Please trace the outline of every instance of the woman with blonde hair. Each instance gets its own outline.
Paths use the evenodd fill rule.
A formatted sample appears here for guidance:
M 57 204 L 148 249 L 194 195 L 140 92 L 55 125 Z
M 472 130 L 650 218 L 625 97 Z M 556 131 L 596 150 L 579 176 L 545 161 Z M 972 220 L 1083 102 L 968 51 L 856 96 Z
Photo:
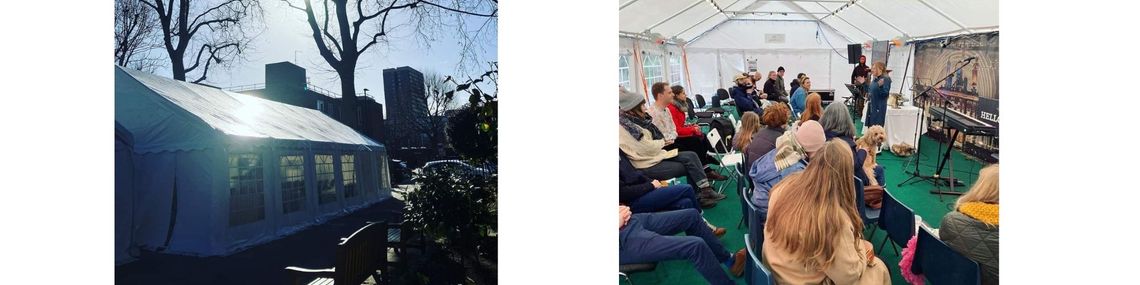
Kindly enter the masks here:
M 805 102 L 805 109 L 798 122 L 797 125 L 801 124 L 806 121 L 811 120 L 819 121 L 819 120 L 822 115 L 823 111 L 822 102 L 820 94 L 814 92 L 807 95 Z
M 998 284 L 999 207 L 999 171 L 998 164 L 993 164 L 982 169 L 979 174 L 978 179 L 969 191 L 957 200 L 956 210 L 949 213 L 942 219 L 939 237 L 949 246 L 965 256 L 979 263 L 982 270 L 982 284 Z
M 876 61 L 872 66 L 871 73 L 875 78 L 866 84 L 870 85 L 866 89 L 868 94 L 866 119 L 864 125 L 868 127 L 876 125 L 884 125 L 885 121 L 885 116 L 887 105 L 887 100 L 889 96 L 889 90 L 891 87 L 891 80 L 888 74 L 890 70 L 886 69 L 885 64 L 880 61 Z
M 813 157 L 805 170 L 787 177 L 773 188 L 770 193 L 768 218 L 764 230 L 763 258 L 772 270 L 778 284 L 890 284 L 890 276 L 886 265 L 875 256 L 872 244 L 862 238 L 863 225 L 855 205 L 854 169 L 851 150 L 844 141 L 833 139 L 825 144 Z

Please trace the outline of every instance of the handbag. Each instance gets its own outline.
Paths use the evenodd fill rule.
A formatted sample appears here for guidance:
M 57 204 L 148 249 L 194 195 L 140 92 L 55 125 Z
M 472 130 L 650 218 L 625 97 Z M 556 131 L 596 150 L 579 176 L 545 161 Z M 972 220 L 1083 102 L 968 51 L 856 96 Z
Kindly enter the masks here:
M 882 186 L 876 185 L 869 185 L 864 187 L 864 201 L 867 207 L 874 209 L 880 209 L 882 205 L 884 189 Z

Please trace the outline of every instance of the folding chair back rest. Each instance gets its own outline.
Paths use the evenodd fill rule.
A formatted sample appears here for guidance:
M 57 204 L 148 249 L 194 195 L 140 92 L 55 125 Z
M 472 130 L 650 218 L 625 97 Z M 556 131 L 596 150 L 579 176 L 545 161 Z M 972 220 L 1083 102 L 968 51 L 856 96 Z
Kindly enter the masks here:
M 854 177 L 855 190 L 856 194 L 856 201 L 855 202 L 861 218 L 862 218 L 865 225 L 869 223 L 870 219 L 867 214 L 867 209 L 865 203 L 864 192 L 864 188 L 862 180 L 857 177 Z
M 748 250 L 748 256 L 746 268 L 744 276 L 745 278 L 746 284 L 757 285 L 772 285 L 777 284 L 774 275 L 761 261 L 761 256 L 758 254 L 762 252 L 758 246 L 754 247 L 750 242 L 750 239 L 746 233 L 746 247 Z
M 756 246 L 755 250 L 760 252 L 764 239 L 764 228 L 766 221 L 766 217 L 761 217 L 760 215 L 759 208 L 752 202 L 750 197 L 747 197 L 744 202 L 748 209 L 748 218 L 747 220 L 748 224 L 747 235 L 751 237 L 748 241 L 751 244 Z
M 933 284 L 980 284 L 980 269 L 978 264 L 955 251 L 924 228 L 918 232 L 917 250 L 915 254 L 915 261 L 919 266 L 918 270 Z
M 880 228 L 887 232 L 888 236 L 895 244 L 902 245 L 906 245 L 910 238 L 913 236 L 916 222 L 913 210 L 902 204 L 891 195 L 889 191 L 884 191 L 884 196 L 880 219 L 878 224 Z

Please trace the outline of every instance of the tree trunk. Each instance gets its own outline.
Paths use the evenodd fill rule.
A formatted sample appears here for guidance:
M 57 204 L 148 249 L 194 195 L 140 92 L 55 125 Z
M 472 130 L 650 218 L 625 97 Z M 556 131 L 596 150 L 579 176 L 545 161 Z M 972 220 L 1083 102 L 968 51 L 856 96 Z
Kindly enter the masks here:
M 357 101 L 355 93 L 354 67 L 350 68 L 344 69 L 338 69 L 338 77 L 340 78 L 341 86 L 341 106 L 340 121 L 354 130 L 360 131 L 360 119 L 359 112 L 356 106 Z
M 184 60 L 182 54 L 178 52 L 169 52 L 172 68 L 172 73 L 173 79 L 180 81 L 186 81 L 186 73 L 184 64 Z

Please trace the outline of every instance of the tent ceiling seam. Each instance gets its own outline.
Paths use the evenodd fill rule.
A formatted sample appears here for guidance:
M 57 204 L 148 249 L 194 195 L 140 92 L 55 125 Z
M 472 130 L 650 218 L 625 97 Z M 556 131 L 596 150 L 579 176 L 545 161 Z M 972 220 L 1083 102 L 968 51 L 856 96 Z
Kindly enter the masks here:
M 877 38 L 858 27 L 852 24 L 844 18 L 840 16 L 837 14 L 831 14 L 833 15 L 856 30 L 862 33 L 872 40 L 876 40 Z M 816 4 L 825 9 L 827 8 L 821 4 L 817 2 Z M 828 17 L 826 16 L 822 18 L 820 20 L 822 23 L 822 20 Z
M 639 0 L 632 0 L 623 4 L 619 7 L 619 11 L 638 1 Z
M 824 22 L 818 17 L 813 14 L 809 15 L 816 20 L 814 21 L 818 24 L 816 25 L 821 24 L 826 26 L 840 35 L 849 42 L 855 42 L 849 37 L 844 33 L 833 27 L 831 25 Z M 803 11 L 808 11 L 803 7 L 795 2 L 789 2 L 794 5 L 794 8 Z
M 901 33 L 906 37 L 910 37 L 907 33 L 894 25 L 877 14 L 868 9 L 861 4 L 857 3 L 855 3 L 855 5 L 866 12 L 890 27 Z
M 932 10 L 942 16 L 946 19 L 957 25 L 961 28 L 973 34 L 973 30 L 963 24 L 936 7 L 930 4 L 925 0 L 918 0 L 919 2 Z
M 684 13 L 690 10 L 698 5 L 705 0 L 698 0 L 696 1 L 685 8 L 664 19 L 649 27 L 647 30 L 651 30 L 673 19 L 679 15 Z

